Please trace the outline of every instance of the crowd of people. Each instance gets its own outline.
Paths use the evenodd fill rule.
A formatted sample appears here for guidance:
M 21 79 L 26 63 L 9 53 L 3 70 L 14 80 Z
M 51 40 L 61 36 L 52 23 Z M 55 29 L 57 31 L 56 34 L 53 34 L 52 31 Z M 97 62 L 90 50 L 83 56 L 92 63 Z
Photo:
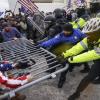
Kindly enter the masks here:
M 21 11 L 20 13 L 15 15 L 12 11 L 6 11 L 5 13 L 5 17 L 0 19 L 0 43 L 5 42 L 13 40 L 17 40 L 15 39 L 20 38 L 26 37 L 25 38 L 33 40 L 34 43 L 40 47 L 42 47 L 48 50 L 57 56 L 57 60 L 65 67 L 67 62 L 69 65 L 69 67 L 65 72 L 61 73 L 61 76 L 59 80 L 58 87 L 61 88 L 66 80 L 66 76 L 67 72 L 69 72 L 73 71 L 74 66 L 80 66 L 82 63 L 85 66 L 83 70 L 80 71 L 83 73 L 87 73 L 88 71 L 88 75 L 82 80 L 77 89 L 75 93 L 68 98 L 68 100 L 75 100 L 79 97 L 81 92 L 88 86 L 90 82 L 95 81 L 96 84 L 99 81 L 100 84 L 100 77 L 99 73 L 100 69 L 99 67 L 100 61 L 99 62 L 100 56 L 100 46 L 99 48 L 100 41 L 99 43 L 100 35 L 100 14 L 98 14 L 96 18 L 91 18 L 91 16 L 90 12 L 85 10 L 85 8 L 78 9 L 74 10 L 70 10 L 66 12 L 64 9 L 59 9 L 59 8 L 54 10 L 54 12 L 52 12 L 45 14 L 42 11 L 43 16 L 42 17 L 40 12 L 40 14 L 35 13 L 30 15 L 26 14 L 26 15 L 21 14 Z M 17 79 L 13 79 L 11 80 L 3 75 L 2 71 L 10 70 L 14 68 L 22 68 L 23 64 L 20 64 L 12 63 L 8 61 L 7 62 L 3 61 L 4 62 L 0 62 L 0 84 L 4 85 L 10 88 L 15 88 L 18 86 L 24 85 L 25 83 L 29 82 L 31 78 L 30 75 L 18 77 Z M 29 22 L 28 17 L 32 17 L 34 22 L 39 25 L 39 23 L 44 22 L 38 27 L 43 27 L 44 31 L 44 34 L 39 33 L 39 32 L 32 23 Z M 94 61 L 94 64 L 90 67 L 88 64 L 89 61 Z M 16 100 L 23 100 L 23 99 L 16 97 Z M 49 72 L 52 73 L 52 70 Z

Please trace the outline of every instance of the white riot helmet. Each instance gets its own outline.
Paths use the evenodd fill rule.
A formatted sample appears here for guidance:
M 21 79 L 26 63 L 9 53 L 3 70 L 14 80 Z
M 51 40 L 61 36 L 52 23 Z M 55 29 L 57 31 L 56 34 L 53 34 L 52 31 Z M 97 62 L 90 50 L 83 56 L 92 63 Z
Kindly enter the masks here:
M 84 27 L 82 31 L 84 33 L 91 33 L 99 30 L 100 28 L 100 18 L 93 18 L 89 20 Z

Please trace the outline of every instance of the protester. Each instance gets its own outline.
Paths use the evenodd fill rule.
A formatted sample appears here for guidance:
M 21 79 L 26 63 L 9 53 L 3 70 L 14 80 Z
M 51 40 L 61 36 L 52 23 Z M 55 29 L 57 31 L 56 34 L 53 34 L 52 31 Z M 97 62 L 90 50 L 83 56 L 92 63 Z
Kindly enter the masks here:
M 21 33 L 14 27 L 5 27 L 1 33 L 4 41 L 7 42 L 5 41 L 10 41 L 16 39 L 17 38 L 21 38 Z
M 73 29 L 72 25 L 70 24 L 65 24 L 63 27 L 63 32 L 59 33 L 58 35 L 51 39 L 40 44 L 40 46 L 45 47 L 43 48 L 52 47 L 58 44 L 66 42 L 64 43 L 70 43 L 75 44 L 86 36 L 86 35 L 79 30 L 77 29 Z
M 80 31 L 86 26 L 89 28 L 89 25 L 86 25 L 87 22 L 90 18 L 90 17 L 83 6 L 80 7 L 74 10 L 69 10 L 69 12 L 67 12 L 63 9 L 58 8 L 51 12 L 46 13 L 42 12 L 44 16 L 44 17 L 39 13 L 34 13 L 28 14 L 28 11 L 24 14 L 21 13 L 21 9 L 19 9 L 19 14 L 15 14 L 11 11 L 6 11 L 5 16 L 5 17 L 0 19 L 0 42 L 7 42 L 12 40 L 16 40 L 17 38 L 21 38 L 24 36 L 28 39 L 34 40 L 33 41 L 33 42 L 38 44 L 39 46 L 49 50 L 50 51 L 57 56 L 63 58 L 60 62 L 61 62 L 62 66 L 65 67 L 65 64 L 68 63 L 69 67 L 67 71 L 72 71 L 73 68 L 71 68 L 74 64 L 78 65 L 79 64 L 80 65 L 81 63 L 85 65 L 86 70 L 82 70 L 86 72 L 90 70 L 89 74 L 82 80 L 75 93 L 68 98 L 68 100 L 75 100 L 79 97 L 81 92 L 88 86 L 90 82 L 95 81 L 95 83 L 99 82 L 100 84 L 99 65 L 100 64 L 99 57 L 100 59 L 99 52 L 99 43 L 98 41 L 100 37 L 99 33 L 100 29 L 99 29 L 94 32 L 84 32 Z M 28 62 L 17 62 L 1 61 L 0 64 L 0 80 L 1 88 L 2 90 L 2 86 L 9 90 L 10 89 L 14 89 L 24 85 L 25 84 L 31 81 L 31 77 L 32 77 L 29 73 L 26 75 L 19 75 L 18 77 L 10 76 L 10 77 L 5 76 L 3 72 L 14 69 L 24 69 L 31 66 Z M 95 30 L 96 28 L 95 24 L 99 27 L 100 25 L 100 19 L 96 18 L 98 19 L 93 20 L 91 19 L 94 23 L 89 23 L 90 25 L 92 24 L 93 29 Z M 58 87 L 61 88 L 62 84 L 65 80 L 66 71 L 65 73 L 61 73 L 60 83 L 58 83 Z M 24 100 L 26 96 L 21 96 L 20 94 L 16 94 L 16 96 L 10 100 Z M 87 63 L 92 60 L 95 60 L 93 65 L 92 66 L 91 71 Z M 31 17 L 34 23 L 30 22 L 27 18 Z M 42 29 L 44 33 L 45 34 L 41 34 L 40 30 Z M 96 16 L 99 17 L 100 13 Z M 98 77 L 98 80 L 95 79 Z M 41 41 L 43 42 L 38 42 Z

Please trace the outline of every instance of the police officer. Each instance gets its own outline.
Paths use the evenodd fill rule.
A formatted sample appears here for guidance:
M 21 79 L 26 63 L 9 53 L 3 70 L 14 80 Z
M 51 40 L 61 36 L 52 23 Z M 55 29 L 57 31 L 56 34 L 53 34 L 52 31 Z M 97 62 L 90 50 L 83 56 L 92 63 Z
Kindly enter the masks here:
M 61 25 L 57 24 L 56 22 L 56 18 L 54 16 L 50 15 L 46 16 L 46 18 L 44 20 L 45 24 L 44 28 L 45 26 L 45 33 L 44 37 L 48 37 L 49 39 L 53 37 L 62 31 L 62 29 Z
M 68 59 L 69 64 L 70 63 L 80 63 L 92 61 L 94 60 L 94 64 L 93 64 L 91 69 L 87 76 L 86 76 L 83 78 L 75 92 L 75 93 L 68 98 L 68 100 L 75 100 L 79 97 L 81 92 L 94 80 L 99 76 L 100 78 L 100 65 L 99 67 L 100 63 L 100 41 L 99 43 L 100 37 L 100 33 L 99 35 L 100 29 L 100 19 L 98 18 L 94 18 L 92 19 L 91 20 L 87 22 L 86 27 L 84 27 L 83 32 L 87 33 L 88 37 L 86 38 L 85 38 L 75 46 L 73 47 L 69 50 L 64 53 L 63 54 L 63 55 L 65 58 L 70 57 L 72 57 Z M 80 53 L 85 50 L 89 50 L 87 52 L 80 54 Z

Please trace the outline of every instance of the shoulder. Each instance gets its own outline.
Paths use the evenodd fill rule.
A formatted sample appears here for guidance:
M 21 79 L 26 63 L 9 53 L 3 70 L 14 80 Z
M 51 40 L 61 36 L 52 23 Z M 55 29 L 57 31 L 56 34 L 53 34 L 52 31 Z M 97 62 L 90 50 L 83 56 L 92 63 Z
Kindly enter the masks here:
M 79 33 L 84 34 L 80 29 L 79 29 L 74 29 L 74 32 L 78 34 L 78 33 L 81 34 Z
M 63 32 L 59 33 L 59 34 L 54 37 L 57 38 L 58 38 L 63 36 Z
M 17 28 L 16 27 L 12 27 L 13 32 L 14 31 L 17 31 Z

